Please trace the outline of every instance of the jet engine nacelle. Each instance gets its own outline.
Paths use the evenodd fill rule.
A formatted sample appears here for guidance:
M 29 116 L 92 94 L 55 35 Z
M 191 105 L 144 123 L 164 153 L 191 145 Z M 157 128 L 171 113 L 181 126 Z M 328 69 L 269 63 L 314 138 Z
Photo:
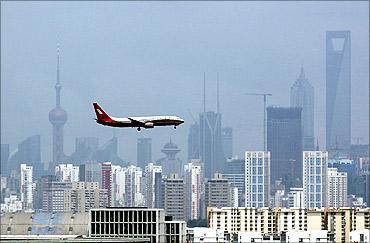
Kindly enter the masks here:
M 153 128 L 154 127 L 154 123 L 152 122 L 149 122 L 145 123 L 144 127 L 145 125 L 145 128 Z

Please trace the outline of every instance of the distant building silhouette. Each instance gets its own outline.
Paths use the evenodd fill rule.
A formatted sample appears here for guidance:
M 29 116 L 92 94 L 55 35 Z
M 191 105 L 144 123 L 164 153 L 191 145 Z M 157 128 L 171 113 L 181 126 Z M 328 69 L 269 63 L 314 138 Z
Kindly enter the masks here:
M 178 158 L 176 158 L 177 153 L 181 151 L 176 144 L 171 141 L 173 140 L 171 140 L 167 143 L 166 143 L 161 151 L 167 156 L 157 161 L 157 165 L 158 164 L 162 166 L 162 176 L 168 176 L 172 173 L 178 174 L 180 176 L 184 175 L 183 174 L 183 165 L 182 161 Z
M 314 150 L 314 93 L 314 89 L 306 77 L 304 71 L 303 67 L 302 67 L 298 78 L 291 88 L 290 97 L 290 103 L 291 107 L 298 107 L 302 108 L 302 113 L 301 117 L 302 123 L 302 137 L 303 139 L 302 144 L 303 150 Z
M 224 127 L 226 128 L 222 128 L 222 145 L 224 156 L 227 160 L 228 159 L 232 158 L 233 154 L 233 137 L 232 128 L 230 127 Z
M 347 151 L 350 149 L 351 141 L 351 40 L 350 31 L 327 31 L 326 34 L 326 150 L 343 150 Z
M 94 157 L 99 148 L 99 141 L 97 137 L 77 137 L 75 141 L 75 151 L 70 157 L 70 161 L 73 161 L 74 164 L 82 164 L 86 162 L 92 161 L 95 159 Z
M 138 166 L 144 170 L 145 166 L 152 162 L 152 148 L 151 143 L 152 145 L 152 140 L 153 139 L 149 138 L 141 137 L 143 138 L 138 138 L 137 143 L 137 166 Z
M 188 138 L 188 160 L 197 159 L 201 158 L 200 157 L 200 137 L 199 130 L 200 128 L 198 123 L 195 123 L 190 125 L 189 133 Z
M 2 176 L 7 176 L 11 173 L 10 172 L 8 163 L 10 152 L 9 144 L 1 144 L 1 163 L 0 172 Z
M 56 107 L 49 112 L 49 120 L 53 127 L 53 156 L 52 161 L 53 165 L 64 162 L 66 156 L 65 156 L 63 147 L 64 145 L 63 136 L 63 127 L 66 122 L 68 118 L 67 113 L 64 109 L 61 108 L 60 103 L 60 94 L 62 86 L 60 82 L 59 56 L 59 50 L 58 48 L 57 61 L 57 81 L 55 86 L 56 94 Z M 50 167 L 53 169 L 53 166 Z
M 298 178 L 302 181 L 302 149 L 301 116 L 301 108 L 291 108 L 271 107 L 267 107 L 267 149 L 271 154 L 271 164 L 270 168 L 271 178 L 271 184 L 274 184 L 279 178 L 286 179 L 294 179 Z M 285 185 L 289 187 L 294 185 Z
M 95 161 L 102 162 L 108 161 L 114 164 L 123 166 L 127 163 L 118 156 L 118 141 L 117 137 L 113 137 L 109 140 L 95 153 L 93 158 Z

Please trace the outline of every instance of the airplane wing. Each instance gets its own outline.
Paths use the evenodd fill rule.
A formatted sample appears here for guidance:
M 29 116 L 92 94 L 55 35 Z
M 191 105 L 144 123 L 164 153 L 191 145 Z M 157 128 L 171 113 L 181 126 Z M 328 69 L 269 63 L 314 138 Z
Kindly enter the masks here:
M 138 120 L 128 117 L 129 120 L 136 126 L 143 126 L 141 127 L 145 126 L 145 123 L 142 122 Z

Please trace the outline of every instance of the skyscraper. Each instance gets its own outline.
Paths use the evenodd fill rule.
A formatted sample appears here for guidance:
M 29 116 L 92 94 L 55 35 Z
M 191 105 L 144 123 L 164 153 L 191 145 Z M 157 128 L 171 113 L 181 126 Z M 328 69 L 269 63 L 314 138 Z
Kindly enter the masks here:
M 228 181 L 227 179 L 223 178 L 222 174 L 218 173 L 215 173 L 214 177 L 206 182 L 205 189 L 205 205 L 206 209 L 209 207 L 219 207 L 217 208 L 226 207 L 231 207 L 232 205 L 232 191 L 231 185 Z
M 351 141 L 351 40 L 350 31 L 327 31 L 326 34 L 326 150 L 343 150 L 347 151 L 350 149 Z
M 157 165 L 158 164 L 162 166 L 162 175 L 164 176 L 168 176 L 172 173 L 175 173 L 182 177 L 183 173 L 183 165 L 182 161 L 178 158 L 175 156 L 181 151 L 175 143 L 174 144 L 170 138 L 170 141 L 164 145 L 163 149 L 161 151 L 167 156 L 157 161 Z
M 270 152 L 258 151 L 246 151 L 245 154 L 245 207 L 269 207 L 270 183 Z
M 236 188 L 238 192 L 238 205 L 240 206 L 244 206 L 245 204 L 245 159 L 244 159 L 232 158 L 234 159 L 229 159 L 226 161 L 223 176 L 225 178 L 229 181 L 232 187 L 232 188 Z
M 327 206 L 330 207 L 346 207 L 347 205 L 347 173 L 343 172 L 338 172 L 338 168 L 328 168 L 327 175 Z
M 101 182 L 101 187 L 102 189 L 106 189 L 108 194 L 108 206 L 112 206 L 113 205 L 112 198 L 112 163 L 110 162 L 103 162 L 101 166 L 102 174 L 101 172 L 102 178 L 101 176 L 102 181 Z
M 233 137 L 232 128 L 230 127 L 224 127 L 226 128 L 222 128 L 222 145 L 224 156 L 227 160 L 228 159 L 232 158 L 233 154 Z
M 1 163 L 0 172 L 2 176 L 7 176 L 11 173 L 10 172 L 8 168 L 8 161 L 10 152 L 9 149 L 9 144 L 1 144 L 1 155 L 0 153 L 1 159 Z
M 271 176 L 271 184 L 274 184 L 275 181 L 281 178 L 289 182 L 291 179 L 296 180 L 297 177 L 300 181 L 302 178 L 302 149 L 301 116 L 301 108 L 291 108 L 271 107 L 267 107 L 267 149 L 271 154 L 271 164 L 270 168 Z M 284 185 L 290 187 L 294 185 Z
M 43 173 L 44 169 L 41 160 L 40 139 L 40 135 L 35 135 L 27 138 L 25 140 L 18 144 L 18 163 L 26 163 L 32 166 L 33 168 L 33 177 L 36 179 L 40 177 Z M 12 167 L 16 166 L 20 166 L 17 164 L 13 164 Z
M 152 140 L 153 139 L 149 138 L 141 137 L 143 138 L 138 138 L 137 143 L 137 166 L 141 167 L 143 170 L 147 164 L 152 162 L 152 148 L 151 146 Z
M 186 220 L 195 220 L 200 218 L 200 204 L 202 189 L 203 181 L 201 161 L 199 160 L 192 160 L 184 166 L 185 177 L 186 211 Z
M 185 199 L 185 195 L 184 180 L 176 174 L 171 174 L 163 180 L 163 186 L 164 204 L 164 208 L 167 216 L 172 216 L 174 220 L 185 220 L 185 210 L 186 210 L 185 206 L 186 204 Z
M 188 138 L 188 160 L 197 159 L 201 158 L 200 157 L 200 137 L 199 130 L 200 128 L 198 123 L 197 122 L 195 123 L 190 125 L 189 133 Z
M 58 181 L 69 182 L 78 182 L 79 180 L 79 166 L 75 166 L 72 164 L 60 164 L 55 167 L 55 175 Z
M 20 193 L 21 191 L 21 196 L 22 208 L 25 210 L 32 210 L 33 208 L 33 167 L 26 164 L 21 164 L 20 167 L 21 173 L 21 177 L 20 184 L 21 188 Z
M 125 175 L 125 198 L 124 205 L 127 207 L 131 207 L 144 206 L 145 204 L 144 202 L 143 187 L 142 183 L 143 179 L 143 172 L 141 168 L 133 165 L 131 165 L 127 167 Z
M 327 168 L 328 152 L 318 151 L 303 151 L 303 190 L 305 205 L 308 208 L 320 207 L 319 208 L 327 206 Z
M 162 176 L 162 167 L 160 166 L 154 165 L 153 163 L 149 163 L 145 168 L 145 173 L 146 189 L 145 187 L 146 194 L 145 192 L 146 198 L 146 206 L 149 208 L 154 208 L 156 204 L 158 205 L 158 203 L 156 203 L 158 200 L 162 200 L 162 198 L 158 198 L 158 193 L 161 193 L 157 190 L 161 188 L 159 187 L 158 186 L 159 178 L 163 177 Z
M 61 85 L 60 80 L 59 57 L 59 49 L 58 47 L 57 60 L 57 81 L 55 86 L 56 94 L 56 107 L 49 112 L 49 120 L 53 127 L 53 158 L 52 160 L 53 164 L 60 163 L 62 163 L 65 157 L 63 146 L 64 145 L 63 138 L 63 127 L 66 122 L 68 118 L 67 113 L 64 109 L 61 108 L 60 103 L 60 94 L 62 86 Z
M 302 113 L 301 117 L 302 123 L 302 137 L 303 139 L 302 144 L 303 150 L 309 151 L 310 150 L 314 150 L 314 89 L 306 77 L 303 67 L 301 67 L 300 75 L 291 88 L 290 97 L 290 103 L 291 107 L 298 107 L 302 108 Z

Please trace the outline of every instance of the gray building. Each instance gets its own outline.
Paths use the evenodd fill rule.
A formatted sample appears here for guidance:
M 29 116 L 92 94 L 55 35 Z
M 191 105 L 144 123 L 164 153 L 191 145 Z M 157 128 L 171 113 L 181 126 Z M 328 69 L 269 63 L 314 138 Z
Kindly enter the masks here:
M 209 207 L 219 207 L 217 208 L 226 207 L 230 207 L 232 203 L 231 197 L 232 197 L 231 185 L 229 181 L 225 178 L 223 178 L 222 174 L 216 173 L 212 179 L 210 179 L 206 182 L 205 189 L 205 205 L 206 209 Z
M 10 169 L 14 169 L 18 170 L 20 165 L 20 164 L 24 163 L 33 166 L 33 175 L 34 179 L 37 179 L 41 177 L 41 176 L 44 172 L 44 167 L 41 161 L 40 137 L 40 135 L 35 135 L 27 138 L 25 140 L 18 144 L 17 161 L 14 162 L 16 163 L 10 163 L 9 165 Z
M 189 133 L 188 138 L 188 160 L 197 159 L 201 158 L 200 157 L 200 137 L 199 130 L 200 128 L 198 123 L 195 123 L 190 125 Z
M 223 153 L 222 145 L 222 141 L 221 128 L 222 127 L 221 120 L 221 114 L 211 111 L 200 113 L 200 157 L 204 164 L 205 168 L 205 178 L 211 178 L 214 173 L 222 171 L 225 160 Z
M 350 149 L 351 141 L 351 40 L 350 31 L 327 31 L 326 34 L 326 150 L 343 150 L 347 151 Z
M 95 162 L 90 162 L 92 163 L 87 163 L 79 165 L 79 180 L 85 182 L 98 182 L 100 186 L 102 178 L 101 180 L 102 175 L 101 170 L 101 165 Z
M 164 208 L 167 216 L 172 216 L 173 219 L 178 220 L 185 220 L 186 203 L 185 198 L 185 187 L 183 178 L 181 178 L 176 174 L 170 174 L 169 177 L 164 179 L 163 184 Z
M 162 166 L 162 174 L 164 177 L 168 176 L 172 173 L 175 173 L 181 176 L 183 175 L 183 163 L 180 159 L 175 156 L 181 151 L 175 143 L 174 144 L 170 138 L 170 141 L 164 145 L 164 146 L 161 151 L 162 152 L 167 156 L 163 158 L 162 158 L 157 161 L 157 164 Z
M 9 145 L 10 144 L 1 144 L 1 155 L 0 153 L 1 159 L 1 163 L 0 172 L 2 176 L 7 176 L 11 173 L 10 172 L 8 169 L 8 161 L 10 152 Z
M 232 128 L 230 127 L 224 127 L 226 128 L 222 128 L 222 144 L 224 156 L 227 160 L 228 159 L 232 158 L 233 154 L 233 137 Z
M 243 159 L 239 159 L 236 158 L 232 159 L 228 159 L 225 164 L 225 167 L 223 173 L 223 177 L 229 181 L 231 185 L 232 188 L 237 188 L 238 190 L 238 202 L 239 206 L 244 206 L 245 204 L 245 160 Z
M 152 162 L 152 148 L 151 143 L 152 145 L 152 140 L 151 138 L 147 138 L 143 137 L 137 139 L 137 166 L 141 167 L 143 170 L 147 164 Z
M 270 181 L 272 185 L 278 178 L 282 178 L 286 185 L 286 189 L 292 186 L 298 177 L 301 183 L 302 180 L 302 147 L 301 108 L 267 107 L 267 149 L 271 154 L 270 168 L 271 176 Z
M 291 88 L 290 95 L 290 103 L 291 107 L 298 107 L 302 108 L 302 113 L 301 117 L 302 123 L 302 140 L 303 138 L 302 144 L 303 150 L 309 151 L 310 150 L 314 150 L 314 93 L 314 89 L 306 77 L 303 67 L 302 67 L 298 78 L 295 82 Z

